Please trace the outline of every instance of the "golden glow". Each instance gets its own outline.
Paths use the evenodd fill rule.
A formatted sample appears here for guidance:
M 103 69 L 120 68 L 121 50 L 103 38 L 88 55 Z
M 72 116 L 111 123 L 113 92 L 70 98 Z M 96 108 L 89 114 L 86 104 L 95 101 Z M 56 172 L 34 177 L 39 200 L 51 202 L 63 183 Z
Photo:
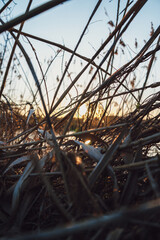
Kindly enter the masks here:
M 86 144 L 88 145 L 91 144 L 91 140 L 86 140 L 85 143 Z
M 82 159 L 78 156 L 76 156 L 76 163 L 77 165 L 81 165 L 82 163 Z

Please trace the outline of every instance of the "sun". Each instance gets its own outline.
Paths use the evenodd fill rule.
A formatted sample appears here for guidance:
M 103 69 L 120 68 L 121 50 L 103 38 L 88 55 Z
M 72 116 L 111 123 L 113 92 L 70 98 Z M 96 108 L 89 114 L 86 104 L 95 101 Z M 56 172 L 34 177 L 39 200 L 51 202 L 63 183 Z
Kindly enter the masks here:
M 87 107 L 86 104 L 84 104 L 80 106 L 78 110 L 79 117 L 81 118 L 85 115 L 87 111 Z

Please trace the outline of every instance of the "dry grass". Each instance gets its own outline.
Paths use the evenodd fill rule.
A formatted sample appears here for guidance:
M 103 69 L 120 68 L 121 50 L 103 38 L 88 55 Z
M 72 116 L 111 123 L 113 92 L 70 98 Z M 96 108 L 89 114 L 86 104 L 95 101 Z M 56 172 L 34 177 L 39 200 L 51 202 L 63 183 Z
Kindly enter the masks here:
M 160 208 L 159 157 L 160 127 L 159 119 L 160 93 L 157 89 L 155 94 L 151 94 L 146 100 L 142 100 L 146 89 L 156 89 L 160 86 L 159 82 L 148 84 L 150 73 L 156 53 L 160 50 L 159 39 L 160 27 L 153 31 L 149 39 L 138 53 L 131 60 L 114 72 L 112 67 L 118 43 L 125 47 L 122 36 L 146 2 L 146 0 L 138 0 L 132 4 L 128 0 L 121 21 L 118 17 L 121 9 L 117 8 L 117 21 L 113 31 L 103 43 L 91 59 L 77 53 L 78 47 L 95 13 L 102 2 L 97 3 L 74 50 L 41 38 L 22 32 L 23 26 L 26 20 L 64 1 L 51 1 L 42 6 L 30 11 L 31 0 L 25 14 L 5 24 L 1 19 L 0 32 L 4 34 L 8 32 L 14 40 L 14 44 L 11 50 L 1 83 L 0 94 L 1 99 L 0 106 L 0 221 L 0 235 L 2 239 L 95 239 L 158 239 L 160 230 L 159 213 Z M 19 39 L 21 35 L 56 46 L 62 51 L 66 51 L 71 54 L 61 78 L 58 82 L 49 110 L 43 95 L 42 87 L 28 53 L 23 47 Z M 30 91 L 34 102 L 27 102 L 15 103 L 7 94 L 3 94 L 16 47 L 20 48 L 35 81 L 41 100 L 43 111 L 37 105 L 36 98 L 37 92 Z M 83 60 L 86 64 L 61 95 L 57 100 L 57 95 L 72 62 L 75 56 Z M 91 74 L 90 79 L 82 93 L 71 97 L 70 103 L 66 106 L 59 108 L 60 104 L 71 91 L 87 68 Z M 129 76 L 135 72 L 139 65 L 145 62 L 148 63 L 144 82 L 141 87 L 135 87 L 135 79 L 130 80 Z M 122 98 L 117 113 L 121 113 L 121 117 L 109 118 L 112 103 L 117 102 L 117 97 Z M 88 109 L 83 119 L 75 118 L 75 114 L 81 105 L 87 103 Z M 103 50 L 110 43 L 110 47 L 98 64 L 95 59 Z M 102 101 L 106 105 L 97 119 L 96 113 Z M 99 79 L 99 83 L 94 89 L 90 88 L 97 75 Z M 12 1 L 8 1 L 0 11 L 3 12 Z M 20 22 L 19 31 L 13 28 Z M 77 128 L 78 132 L 69 132 L 72 128 Z M 108 59 L 107 68 L 103 65 Z M 90 144 L 86 144 L 85 140 L 90 140 Z M 132 88 L 128 87 L 131 80 Z M 45 87 L 47 92 L 47 83 Z

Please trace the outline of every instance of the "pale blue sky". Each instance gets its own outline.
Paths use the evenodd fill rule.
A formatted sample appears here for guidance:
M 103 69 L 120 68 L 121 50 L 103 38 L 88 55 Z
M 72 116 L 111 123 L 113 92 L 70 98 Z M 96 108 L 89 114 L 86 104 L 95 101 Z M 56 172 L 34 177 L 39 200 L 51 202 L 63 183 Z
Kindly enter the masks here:
M 97 2 L 97 0 L 71 0 L 60 5 L 25 22 L 23 31 L 58 43 L 63 44 L 72 49 L 74 48 L 82 32 L 89 17 Z M 160 16 L 159 12 L 160 8 L 160 0 L 148 0 L 133 22 L 129 27 L 123 37 L 124 42 L 127 44 L 127 48 L 125 56 L 119 55 L 115 63 L 117 68 L 121 67 L 121 65 L 135 55 L 144 44 L 144 39 L 148 41 L 152 22 L 155 30 L 160 23 Z M 100 46 L 102 42 L 106 39 L 109 33 L 109 28 L 112 32 L 113 28 L 109 26 L 107 22 L 112 19 L 114 23 L 116 18 L 117 0 L 103 0 L 86 33 L 80 46 L 77 51 L 78 52 L 87 57 L 91 57 Z M 41 62 L 46 58 L 50 58 L 56 48 L 47 46 L 48 45 L 31 40 L 36 50 Z M 23 0 L 15 0 L 16 4 L 12 12 L 12 18 L 24 13 L 27 5 L 29 1 Z M 61 57 L 52 67 L 56 69 L 58 75 L 62 71 L 61 66 L 59 66 L 62 60 Z M 22 43 L 28 49 L 28 53 L 32 55 L 31 59 L 33 60 L 34 58 L 33 54 L 28 44 L 25 39 L 21 39 Z M 33 0 L 32 8 L 47 1 L 41 0 Z M 54 88 L 52 79 L 48 79 L 48 83 L 49 89 Z M 79 66 L 75 66 L 71 70 L 77 74 L 79 70 Z M 138 41 L 138 49 L 134 48 L 135 37 Z M 51 71 L 49 78 L 55 74 Z M 127 2 L 125 0 L 121 0 L 122 4 Z M 108 16 L 105 15 L 105 9 L 107 10 Z M 87 76 L 84 81 L 84 85 L 87 80 Z M 120 9 L 124 9 L 122 5 Z M 156 69 L 160 67 L 159 65 Z M 55 82 L 56 75 L 54 79 Z
M 61 43 L 73 48 L 75 45 L 90 15 L 94 7 L 98 0 L 71 0 L 54 8 L 31 19 L 26 22 L 24 27 L 24 31 Z M 149 38 L 150 26 L 152 20 L 155 29 L 160 23 L 160 16 L 159 12 L 160 6 L 160 0 L 148 0 L 148 1 L 136 17 L 125 34 L 128 41 L 131 43 L 135 35 L 139 41 Z M 117 0 L 103 0 L 92 22 L 84 39 L 85 43 L 89 41 L 94 45 L 92 46 L 98 47 L 102 40 L 106 38 L 108 34 L 108 29 L 109 25 L 106 23 L 110 20 L 115 21 L 116 16 Z M 24 0 L 14 0 L 17 4 L 12 14 L 14 16 L 22 14 L 25 10 L 25 5 L 26 7 L 28 1 Z M 32 8 L 42 3 L 47 2 L 46 0 L 33 0 Z M 85 52 L 91 50 L 92 50 L 90 46 L 85 46 Z M 109 19 L 105 14 L 104 8 L 106 9 L 109 16 Z M 127 2 L 123 0 L 122 2 Z

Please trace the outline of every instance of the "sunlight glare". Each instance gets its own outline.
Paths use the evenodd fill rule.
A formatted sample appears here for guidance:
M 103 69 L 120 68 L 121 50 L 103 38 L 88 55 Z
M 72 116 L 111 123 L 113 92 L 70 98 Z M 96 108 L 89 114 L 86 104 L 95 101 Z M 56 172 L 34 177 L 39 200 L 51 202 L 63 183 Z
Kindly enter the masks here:
M 88 145 L 91 144 L 91 140 L 86 140 L 85 143 L 86 144 Z

